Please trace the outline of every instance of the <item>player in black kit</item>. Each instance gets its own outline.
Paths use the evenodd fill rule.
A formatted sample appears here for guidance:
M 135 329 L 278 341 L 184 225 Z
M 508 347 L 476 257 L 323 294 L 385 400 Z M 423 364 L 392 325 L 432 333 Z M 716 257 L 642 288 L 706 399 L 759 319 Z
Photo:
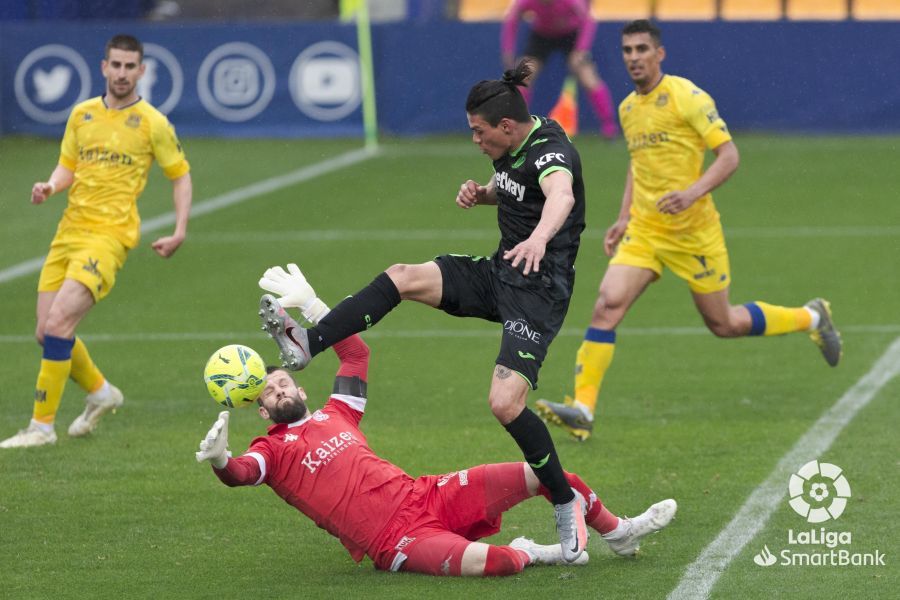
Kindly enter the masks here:
M 561 127 L 553 121 L 530 115 L 519 88 L 530 73 L 530 64 L 522 61 L 499 80 L 484 80 L 473 86 L 467 98 L 466 111 L 473 142 L 492 159 L 495 175 L 485 186 L 468 179 L 461 187 L 455 202 L 465 210 L 478 205 L 496 205 L 501 238 L 498 249 L 490 258 L 448 254 L 423 264 L 394 264 L 355 295 L 344 300 L 310 330 L 298 328 L 273 297 L 264 295 L 261 310 L 266 326 L 281 348 L 286 367 L 296 370 L 304 367 L 310 358 L 342 339 L 371 327 L 403 300 L 415 300 L 459 317 L 476 317 L 503 324 L 503 335 L 491 382 L 489 402 L 493 414 L 515 439 L 541 483 L 549 489 L 556 508 L 557 526 L 565 559 L 574 562 L 585 548 L 587 535 L 583 518 L 584 500 L 568 486 L 547 427 L 525 404 L 529 388 L 536 388 L 540 366 L 566 315 L 574 283 L 574 265 L 584 225 L 585 197 L 580 157 Z M 281 306 L 301 308 L 306 314 L 322 304 L 297 268 L 291 264 L 291 275 L 279 267 L 268 270 L 259 285 L 282 295 Z

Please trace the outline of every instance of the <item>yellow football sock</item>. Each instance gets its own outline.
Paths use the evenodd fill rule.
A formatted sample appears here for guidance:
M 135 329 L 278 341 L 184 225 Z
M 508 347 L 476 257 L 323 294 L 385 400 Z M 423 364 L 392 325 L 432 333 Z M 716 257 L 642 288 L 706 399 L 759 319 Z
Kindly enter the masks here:
M 82 339 L 76 336 L 71 356 L 71 370 L 70 377 L 86 392 L 91 393 L 100 389 L 105 381 L 104 377 L 93 361 Z
M 34 401 L 33 420 L 48 425 L 52 425 L 59 407 L 64 388 L 71 371 L 71 357 L 74 340 L 45 335 L 41 366 L 36 385 Z
M 744 305 L 751 314 L 752 325 L 749 335 L 761 335 L 770 336 L 802 331 L 806 331 L 811 327 L 812 318 L 808 311 L 802 307 L 796 308 L 777 306 L 758 301 Z
M 595 411 L 599 393 L 603 378 L 612 361 L 615 348 L 615 331 L 589 328 L 576 356 L 575 401 L 589 410 L 592 415 Z

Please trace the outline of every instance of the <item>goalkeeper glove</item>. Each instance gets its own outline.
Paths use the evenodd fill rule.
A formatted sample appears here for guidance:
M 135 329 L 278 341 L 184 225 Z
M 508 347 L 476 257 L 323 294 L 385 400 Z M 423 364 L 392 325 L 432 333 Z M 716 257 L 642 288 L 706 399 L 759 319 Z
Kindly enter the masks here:
M 200 442 L 199 451 L 195 453 L 196 458 L 198 462 L 208 461 L 217 469 L 221 469 L 226 466 L 228 459 L 231 455 L 227 448 L 229 411 L 223 411 L 219 413 L 219 417 L 210 429 L 205 438 Z
M 263 276 L 259 281 L 259 285 L 262 289 L 280 296 L 279 301 L 284 308 L 292 307 L 299 308 L 305 319 L 315 325 L 330 312 L 330 308 L 319 299 L 296 264 L 291 263 L 287 265 L 289 273 L 280 266 L 271 267 L 264 272 Z

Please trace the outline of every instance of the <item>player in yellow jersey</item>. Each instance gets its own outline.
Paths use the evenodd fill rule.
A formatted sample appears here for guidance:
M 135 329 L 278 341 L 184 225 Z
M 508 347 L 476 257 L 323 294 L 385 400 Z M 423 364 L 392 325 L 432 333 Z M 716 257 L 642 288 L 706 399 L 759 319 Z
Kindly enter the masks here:
M 808 331 L 830 366 L 836 366 L 841 356 L 841 339 L 833 324 L 828 302 L 815 298 L 802 307 L 790 308 L 759 302 L 731 306 L 729 299 L 731 272 L 718 212 L 709 193 L 727 180 L 738 167 L 739 153 L 711 97 L 687 79 L 661 73 L 661 63 L 666 55 L 657 26 L 643 19 L 624 26 L 622 46 L 624 62 L 636 89 L 619 106 L 619 117 L 631 156 L 619 218 L 606 232 L 603 249 L 612 259 L 601 282 L 590 325 L 576 357 L 575 396 L 562 403 L 540 400 L 535 404 L 542 417 L 563 427 L 578 439 L 585 440 L 591 435 L 598 392 L 614 354 L 617 327 L 630 307 L 652 282 L 660 277 L 664 265 L 688 283 L 695 304 L 707 327 L 717 336 L 727 338 Z M 703 161 L 707 147 L 716 157 L 704 173 Z
M 141 228 L 136 202 L 146 183 L 151 164 L 155 159 L 172 182 L 176 220 L 174 234 L 154 240 L 151 247 L 163 258 L 171 257 L 185 239 L 192 196 L 190 169 L 174 130 L 166 118 L 137 94 L 136 84 L 144 72 L 142 44 L 132 36 L 117 35 L 107 43 L 101 67 L 108 86 L 105 95 L 79 103 L 71 112 L 62 142 L 59 162 L 47 182 L 34 183 L 30 202 L 40 205 L 52 195 L 70 188 L 66 207 L 41 272 L 38 285 L 36 338 L 44 350 L 35 391 L 33 417 L 28 427 L 0 443 L 0 448 L 38 446 L 56 442 L 54 422 L 67 378 L 71 378 L 88 393 L 84 412 L 70 425 L 69 436 L 84 436 L 92 431 L 103 414 L 123 404 L 123 394 L 108 382 L 93 362 L 83 342 L 75 334 L 76 327 L 89 310 L 110 291 L 130 249 L 137 245 Z

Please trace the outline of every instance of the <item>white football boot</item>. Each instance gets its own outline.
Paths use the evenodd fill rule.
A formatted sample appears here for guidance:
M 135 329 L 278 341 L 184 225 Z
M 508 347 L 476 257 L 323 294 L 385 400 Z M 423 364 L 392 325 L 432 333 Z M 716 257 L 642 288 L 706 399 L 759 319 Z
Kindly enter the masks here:
M 80 437 L 91 433 L 96 427 L 101 417 L 109 411 L 115 412 L 124 402 L 124 397 L 121 391 L 107 381 L 100 390 L 89 394 L 85 397 L 86 406 L 83 412 L 73 421 L 68 430 L 68 434 L 73 437 Z
M 574 563 L 582 553 L 586 547 L 589 535 L 584 516 L 587 509 L 586 501 L 580 492 L 573 489 L 575 497 L 569 503 L 554 506 L 557 532 L 559 536 L 562 555 L 566 562 Z
M 575 565 L 579 566 L 587 564 L 589 560 L 589 556 L 587 551 L 583 551 L 573 562 L 569 562 L 564 559 L 562 553 L 562 549 L 560 544 L 548 545 L 541 545 L 528 538 L 520 537 L 511 541 L 509 545 L 512 548 L 524 551 L 530 558 L 529 564 L 534 565 Z
M 602 535 L 612 551 L 621 556 L 633 556 L 638 552 L 641 540 L 648 535 L 662 529 L 668 525 L 674 517 L 677 510 L 677 502 L 671 498 L 652 505 L 649 509 L 639 516 L 630 519 L 626 517 L 621 518 L 619 527 L 613 531 Z
M 5 440 L 0 443 L 0 448 L 12 448 L 35 447 L 49 444 L 53 444 L 58 440 L 55 431 L 51 428 L 49 432 L 41 428 L 32 420 L 27 428 L 19 431 L 18 433 Z

